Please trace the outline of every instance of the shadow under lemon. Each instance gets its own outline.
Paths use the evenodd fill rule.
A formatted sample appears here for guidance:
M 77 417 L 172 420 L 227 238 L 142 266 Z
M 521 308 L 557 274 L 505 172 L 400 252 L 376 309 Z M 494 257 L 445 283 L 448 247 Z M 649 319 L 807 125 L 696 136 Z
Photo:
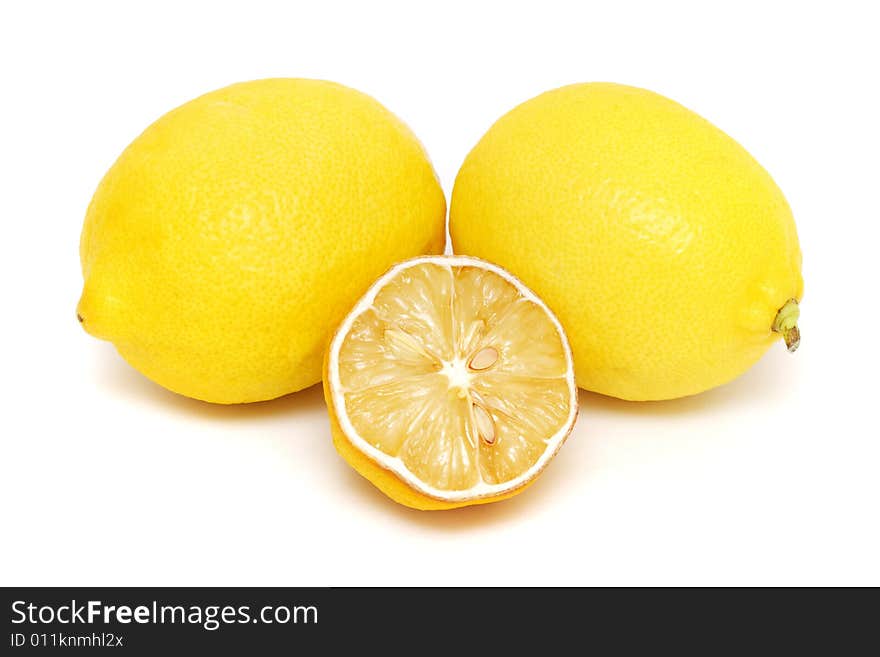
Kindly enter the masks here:
M 806 360 L 799 351 L 797 359 L 783 349 L 770 349 L 759 361 L 743 374 L 728 383 L 695 395 L 662 401 L 627 401 L 579 389 L 581 416 L 588 418 L 590 413 L 598 413 L 643 416 L 669 416 L 704 413 L 716 413 L 730 407 L 749 407 L 759 402 L 763 404 L 779 401 L 790 395 L 794 385 L 802 376 Z
M 693 396 L 663 401 L 631 402 L 579 389 L 580 418 L 562 449 L 528 491 L 501 502 L 433 512 L 415 510 L 393 502 L 340 458 L 336 459 L 338 476 L 355 503 L 369 504 L 391 517 L 441 531 L 467 531 L 493 524 L 511 522 L 553 504 L 565 488 L 578 478 L 590 475 L 591 465 L 570 457 L 579 442 L 591 440 L 590 416 L 626 415 L 664 417 L 718 412 L 722 408 L 752 405 L 757 398 L 768 404 L 784 397 L 790 390 L 791 377 L 797 377 L 803 359 L 793 359 L 784 352 L 772 350 L 750 370 L 730 383 Z M 175 411 L 219 421 L 249 421 L 260 418 L 286 416 L 293 418 L 302 413 L 326 412 L 321 384 L 272 400 L 247 404 L 219 405 L 192 399 L 172 392 L 152 382 L 125 363 L 108 343 L 101 348 L 100 380 L 115 393 L 147 400 Z M 331 443 L 329 421 L 320 437 Z
M 99 343 L 94 346 L 100 347 L 99 381 L 119 396 L 135 398 L 159 405 L 176 412 L 199 416 L 207 419 L 226 421 L 245 421 L 265 417 L 286 415 L 294 416 L 298 413 L 317 411 L 326 412 L 320 383 L 300 391 L 271 400 L 244 404 L 215 404 L 187 397 L 168 390 L 139 373 L 121 358 L 113 346 L 108 343 Z

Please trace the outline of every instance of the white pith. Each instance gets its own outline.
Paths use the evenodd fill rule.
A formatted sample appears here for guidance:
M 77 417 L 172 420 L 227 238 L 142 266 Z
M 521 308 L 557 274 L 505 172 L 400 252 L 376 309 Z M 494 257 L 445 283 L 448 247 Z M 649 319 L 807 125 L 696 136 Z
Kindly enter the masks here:
M 556 453 L 570 432 L 577 416 L 577 390 L 574 378 L 572 357 L 566 337 L 559 321 L 546 305 L 527 287 L 503 269 L 479 259 L 463 256 L 426 256 L 403 262 L 395 266 L 376 281 L 343 321 L 331 342 L 328 355 L 328 383 L 337 420 L 343 433 L 352 445 L 378 465 L 392 472 L 412 488 L 429 497 L 448 502 L 466 501 L 495 496 L 512 491 L 528 483 L 543 469 Z M 499 483 L 485 482 L 477 467 L 478 483 L 463 490 L 453 490 L 436 488 L 425 482 L 408 469 L 399 457 L 390 455 L 373 446 L 359 434 L 348 415 L 344 390 L 340 380 L 339 359 L 340 350 L 355 321 L 372 307 L 378 294 L 403 271 L 424 264 L 433 264 L 452 271 L 458 267 L 472 267 L 494 273 L 512 285 L 520 296 L 539 307 L 550 321 L 559 337 L 565 360 L 564 380 L 568 398 L 567 416 L 557 431 L 551 436 L 543 440 L 544 448 L 536 462 L 515 478 Z M 448 378 L 450 388 L 468 389 L 473 370 L 469 369 L 467 359 L 456 358 L 444 362 L 440 372 Z M 492 353 L 480 354 L 477 365 L 492 361 Z

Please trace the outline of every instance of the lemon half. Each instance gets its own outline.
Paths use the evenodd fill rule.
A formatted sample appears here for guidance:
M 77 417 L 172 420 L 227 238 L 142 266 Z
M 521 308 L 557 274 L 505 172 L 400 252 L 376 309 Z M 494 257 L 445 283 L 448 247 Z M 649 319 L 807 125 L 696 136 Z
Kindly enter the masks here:
M 571 351 L 562 326 L 545 304 L 529 289 L 505 270 L 481 260 L 467 257 L 438 256 L 416 258 L 396 265 L 376 282 L 343 321 L 327 349 L 324 383 L 336 449 L 355 469 L 397 502 L 420 509 L 442 509 L 494 501 L 514 495 L 533 481 L 555 455 L 571 431 L 579 411 Z

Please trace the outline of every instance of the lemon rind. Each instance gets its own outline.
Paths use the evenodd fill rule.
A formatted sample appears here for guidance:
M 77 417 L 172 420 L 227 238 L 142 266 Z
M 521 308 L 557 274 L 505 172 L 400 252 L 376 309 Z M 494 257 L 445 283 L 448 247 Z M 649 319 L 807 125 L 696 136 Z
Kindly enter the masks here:
M 528 484 L 542 471 L 559 450 L 572 430 L 578 414 L 578 398 L 574 372 L 573 358 L 568 340 L 563 328 L 555 314 L 536 294 L 517 278 L 497 265 L 475 257 L 457 256 L 421 256 L 398 263 L 376 280 L 340 324 L 329 345 L 327 376 L 337 422 L 347 440 L 376 464 L 391 472 L 413 489 L 428 497 L 445 502 L 462 502 L 504 495 Z M 565 356 L 567 374 L 563 377 L 568 385 L 570 404 L 565 422 L 552 436 L 544 440 L 546 448 L 536 462 L 519 476 L 501 484 L 488 484 L 482 480 L 477 484 L 464 490 L 446 490 L 433 487 L 416 477 L 398 457 L 389 455 L 371 445 L 359 435 L 348 416 L 338 370 L 339 351 L 355 320 L 372 306 L 378 293 L 403 270 L 424 264 L 433 264 L 451 270 L 457 267 L 471 266 L 493 272 L 514 286 L 523 297 L 539 306 L 549 317 L 560 339 Z

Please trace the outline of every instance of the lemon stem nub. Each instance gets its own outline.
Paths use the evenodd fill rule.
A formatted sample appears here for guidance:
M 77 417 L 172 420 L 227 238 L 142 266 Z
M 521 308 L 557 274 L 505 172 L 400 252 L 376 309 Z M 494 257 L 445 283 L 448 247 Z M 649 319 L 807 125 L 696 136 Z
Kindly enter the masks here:
M 800 345 L 800 333 L 797 323 L 799 316 L 799 307 L 797 299 L 793 298 L 788 300 L 785 304 L 778 312 L 772 326 L 772 330 L 782 334 L 788 351 L 793 354 Z

